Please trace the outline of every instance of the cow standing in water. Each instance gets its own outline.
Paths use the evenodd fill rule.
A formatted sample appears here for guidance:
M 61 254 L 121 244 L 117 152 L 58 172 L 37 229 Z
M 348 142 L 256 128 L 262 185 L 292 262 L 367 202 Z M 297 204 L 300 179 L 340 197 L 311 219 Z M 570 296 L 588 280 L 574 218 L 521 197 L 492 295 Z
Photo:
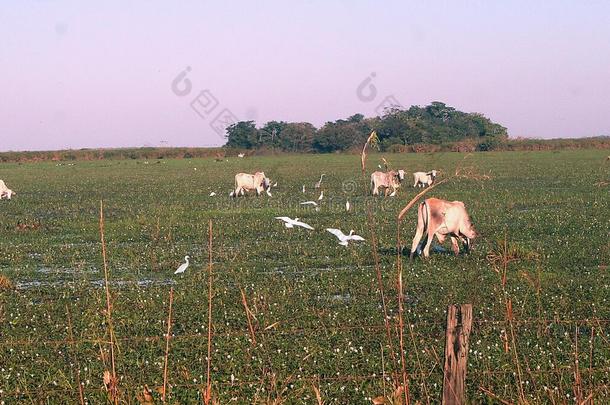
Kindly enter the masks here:
M 471 240 L 478 236 L 462 201 L 455 201 L 451 202 L 435 198 L 429 198 L 419 205 L 418 212 L 418 221 L 416 234 L 413 241 L 410 255 L 411 259 L 420 248 L 420 241 L 423 236 L 423 254 L 425 258 L 429 258 L 429 252 L 434 236 L 438 238 L 439 242 L 443 243 L 448 234 L 451 239 L 453 252 L 458 255 L 460 251 L 458 240 L 463 242 L 467 252 L 471 246 Z
M 245 192 L 248 191 L 255 190 L 258 197 L 264 190 L 270 197 L 271 195 L 270 191 L 271 183 L 270 179 L 266 177 L 264 172 L 256 172 L 255 174 L 239 173 L 235 175 L 235 186 L 234 190 L 231 194 L 232 197 L 237 197 L 240 195 L 245 195 Z

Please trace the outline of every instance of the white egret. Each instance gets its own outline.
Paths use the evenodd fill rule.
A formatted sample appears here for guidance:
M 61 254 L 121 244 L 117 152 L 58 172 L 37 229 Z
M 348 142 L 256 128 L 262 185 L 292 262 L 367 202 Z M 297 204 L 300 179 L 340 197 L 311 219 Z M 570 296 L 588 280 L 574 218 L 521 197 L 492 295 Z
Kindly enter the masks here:
M 347 200 L 345 205 L 346 211 L 350 211 L 350 204 L 349 200 Z
M 323 176 L 325 176 L 324 172 L 323 175 L 322 173 L 319 181 L 315 183 L 314 188 L 316 188 L 317 189 L 321 187 Z
M 339 244 L 344 246 L 348 246 L 348 243 L 350 240 L 355 241 L 364 241 L 365 239 L 358 235 L 354 234 L 354 230 L 351 230 L 349 234 L 345 235 L 341 230 L 333 228 L 327 228 L 326 230 L 337 237 L 339 240 Z
M 318 196 L 318 201 L 320 201 L 324 198 L 324 194 L 322 190 L 319 197 Z
M 245 157 L 245 153 L 239 153 L 238 156 L 240 158 L 244 158 Z
M 216 195 L 216 193 L 215 192 L 211 192 L 209 196 L 212 197 Z
M 185 261 L 175 272 L 174 274 L 178 274 L 182 273 L 188 268 L 189 264 L 189 257 L 187 254 L 184 259 Z
M 292 219 L 288 217 L 275 217 L 275 219 L 278 219 L 284 221 L 284 224 L 286 228 L 292 228 L 295 226 L 299 226 L 310 230 L 314 230 L 314 228 L 307 224 L 303 222 L 299 221 L 299 218 Z
M 305 185 L 303 185 L 302 188 L 302 193 L 305 194 L 306 192 Z
M 320 208 L 317 202 L 313 201 L 304 201 L 306 202 L 301 202 L 300 205 L 310 205 L 314 206 L 316 211 L 319 211 L 320 209 Z

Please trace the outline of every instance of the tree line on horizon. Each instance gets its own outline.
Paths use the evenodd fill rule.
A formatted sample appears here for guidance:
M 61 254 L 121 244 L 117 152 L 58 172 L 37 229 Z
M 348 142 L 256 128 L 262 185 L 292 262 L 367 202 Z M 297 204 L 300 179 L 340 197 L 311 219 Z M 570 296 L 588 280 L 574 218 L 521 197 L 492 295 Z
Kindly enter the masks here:
M 367 118 L 360 114 L 355 114 L 347 118 L 326 122 L 320 129 L 307 122 L 270 121 L 257 129 L 255 121 L 241 121 L 227 127 L 225 147 L 240 149 L 259 149 L 280 150 L 286 152 L 324 153 L 345 151 L 362 147 L 370 133 L 375 130 L 378 136 L 381 150 L 388 151 L 399 151 L 405 146 L 439 144 L 470 140 L 476 142 L 478 150 L 488 150 L 496 143 L 505 141 L 508 137 L 507 129 L 501 125 L 493 122 L 482 114 L 462 112 L 441 102 L 433 102 L 426 107 L 412 106 L 407 109 L 394 108 L 386 109 L 383 115 Z

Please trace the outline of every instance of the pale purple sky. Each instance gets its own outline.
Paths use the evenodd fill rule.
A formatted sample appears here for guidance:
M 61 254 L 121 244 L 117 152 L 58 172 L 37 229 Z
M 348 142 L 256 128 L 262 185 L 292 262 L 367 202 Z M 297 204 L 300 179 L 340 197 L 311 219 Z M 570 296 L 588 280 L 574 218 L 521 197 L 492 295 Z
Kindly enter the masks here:
M 508 127 L 510 136 L 547 137 L 574 137 L 610 134 L 610 1 L 371 1 L 347 0 L 269 1 L 91 1 L 17 0 L 3 2 L 0 9 L 0 150 L 37 150 L 90 147 L 157 146 L 207 146 L 225 143 L 209 125 L 225 107 L 240 119 L 253 119 L 260 125 L 269 120 L 306 121 L 318 125 L 359 112 L 371 117 L 384 98 L 392 95 L 403 105 L 424 105 L 437 99 L 466 112 L 479 112 Z M 192 86 L 190 94 L 178 97 L 172 89 L 172 80 L 188 66 L 192 70 L 186 75 Z M 372 74 L 376 95 L 365 85 L 370 101 L 356 95 L 358 86 Z M 199 97 L 198 116 L 190 104 L 205 89 L 219 101 L 217 106 Z

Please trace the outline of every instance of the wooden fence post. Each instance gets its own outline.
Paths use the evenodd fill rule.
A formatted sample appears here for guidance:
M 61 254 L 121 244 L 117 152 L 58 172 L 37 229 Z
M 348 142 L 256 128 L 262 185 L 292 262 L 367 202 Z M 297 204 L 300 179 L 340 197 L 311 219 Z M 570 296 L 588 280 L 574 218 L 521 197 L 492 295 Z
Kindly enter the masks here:
M 472 304 L 464 304 L 462 305 L 452 305 L 448 307 L 446 338 L 443 389 L 443 396 L 442 403 L 448 405 L 460 405 L 465 403 L 465 383 L 467 366 L 468 344 L 472 321 Z

